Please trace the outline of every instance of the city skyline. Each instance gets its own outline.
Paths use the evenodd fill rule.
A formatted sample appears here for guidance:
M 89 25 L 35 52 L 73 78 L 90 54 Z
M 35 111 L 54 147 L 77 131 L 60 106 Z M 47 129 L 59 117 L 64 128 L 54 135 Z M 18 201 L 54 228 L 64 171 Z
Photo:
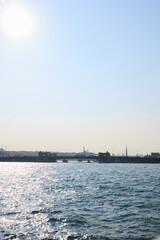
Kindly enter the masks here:
M 38 0 L 7 0 L 0 2 L 0 64 L 1 68 L 0 75 L 1 88 L 0 93 L 1 108 L 0 121 L 0 142 L 10 150 L 27 151 L 46 150 L 51 151 L 78 152 L 84 145 L 92 152 L 102 152 L 109 151 L 114 154 L 125 154 L 125 147 L 128 146 L 128 152 L 132 155 L 154 152 L 160 152 L 160 114 L 159 110 L 160 100 L 159 90 L 160 84 L 159 64 L 160 60 L 160 49 L 159 45 L 160 37 L 159 29 L 160 25 L 160 18 L 159 14 L 160 4 L 159 0 L 136 0 L 132 2 L 124 0 L 119 1 L 103 0 L 76 1 L 72 0 L 64 1 L 50 0 L 46 1 Z M 6 25 L 7 11 L 12 14 L 7 23 L 14 23 L 14 25 Z M 20 19 L 14 19 L 16 14 Z M 27 17 L 23 19 L 22 15 Z
M 7 146 L 3 147 L 2 145 L 0 148 L 0 155 L 5 157 L 8 156 L 36 156 L 40 153 L 49 154 L 58 154 L 58 156 L 73 156 L 78 154 L 81 156 L 93 156 L 101 154 L 109 154 L 110 156 L 117 157 L 121 156 L 122 157 L 158 157 L 159 159 L 160 153 L 158 152 L 152 152 L 145 154 L 147 155 L 140 154 L 142 153 L 132 154 L 130 151 L 128 154 L 128 148 L 126 145 L 125 151 L 121 153 L 113 153 L 113 150 L 111 153 L 109 149 L 104 152 L 103 153 L 99 151 L 97 152 L 92 152 L 87 149 L 87 151 L 84 146 L 82 150 L 83 151 L 79 150 L 78 152 L 69 151 L 65 152 L 61 151 L 62 152 L 55 151 L 41 150 L 41 149 L 34 151 L 27 151 L 23 150 L 17 151 L 19 150 L 13 150 L 7 149 Z

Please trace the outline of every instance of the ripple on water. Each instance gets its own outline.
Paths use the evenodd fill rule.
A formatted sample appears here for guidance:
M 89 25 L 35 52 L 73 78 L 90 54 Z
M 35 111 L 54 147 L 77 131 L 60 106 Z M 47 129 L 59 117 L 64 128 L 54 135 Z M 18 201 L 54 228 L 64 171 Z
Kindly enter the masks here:
M 0 196 L 0 215 L 1 219 L 0 224 L 0 239 L 40 240 L 44 239 L 69 240 L 73 239 L 82 240 L 150 240 L 160 234 L 160 197 L 159 178 L 160 165 L 150 165 L 106 164 L 57 164 L 50 164 L 16 163 L 10 164 L 4 163 L 0 163 L 0 181 L 1 185 Z

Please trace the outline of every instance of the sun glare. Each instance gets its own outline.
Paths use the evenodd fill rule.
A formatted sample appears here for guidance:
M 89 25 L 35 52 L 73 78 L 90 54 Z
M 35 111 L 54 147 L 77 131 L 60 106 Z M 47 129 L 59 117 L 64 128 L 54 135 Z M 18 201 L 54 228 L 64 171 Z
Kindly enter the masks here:
M 1 27 L 3 31 L 10 39 L 17 40 L 17 41 L 25 39 L 31 36 L 34 30 L 35 24 L 34 18 L 33 17 L 28 9 L 22 6 L 16 5 L 6 5 L 1 13 Z

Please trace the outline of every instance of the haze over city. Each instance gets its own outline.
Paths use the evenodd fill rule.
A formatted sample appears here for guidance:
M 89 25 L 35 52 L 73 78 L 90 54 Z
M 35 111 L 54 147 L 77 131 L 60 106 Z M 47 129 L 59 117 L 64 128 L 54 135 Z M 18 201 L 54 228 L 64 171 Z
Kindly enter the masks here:
M 83 0 L 79 1 L 69 0 L 50 0 L 46 1 L 38 0 L 2 0 L 0 4 L 0 93 L 1 108 L 0 121 L 0 145 L 7 146 L 9 150 L 47 151 L 80 152 L 84 146 L 92 152 L 104 152 L 108 150 L 112 153 L 124 153 L 127 144 L 129 154 L 159 152 L 160 132 L 160 115 L 159 111 L 160 99 L 159 89 L 160 85 L 160 74 L 159 70 L 160 54 L 160 34 L 159 30 L 160 20 L 159 10 L 160 4 L 159 0 L 137 0 L 133 1 L 117 0 Z

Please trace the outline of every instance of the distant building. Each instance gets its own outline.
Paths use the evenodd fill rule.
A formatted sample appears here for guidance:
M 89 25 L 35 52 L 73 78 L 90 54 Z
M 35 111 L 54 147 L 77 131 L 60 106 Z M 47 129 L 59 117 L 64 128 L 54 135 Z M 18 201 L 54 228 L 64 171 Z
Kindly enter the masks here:
M 38 157 L 54 157 L 58 155 L 56 153 L 46 152 L 40 152 L 42 151 L 38 152 Z
M 99 157 L 107 158 L 110 157 L 110 153 L 107 151 L 108 152 L 104 153 L 99 152 Z
M 160 153 L 156 152 L 152 152 L 151 155 L 151 157 L 158 158 L 160 157 Z
M 6 157 L 7 156 L 7 152 L 2 148 L 0 148 L 0 157 Z

